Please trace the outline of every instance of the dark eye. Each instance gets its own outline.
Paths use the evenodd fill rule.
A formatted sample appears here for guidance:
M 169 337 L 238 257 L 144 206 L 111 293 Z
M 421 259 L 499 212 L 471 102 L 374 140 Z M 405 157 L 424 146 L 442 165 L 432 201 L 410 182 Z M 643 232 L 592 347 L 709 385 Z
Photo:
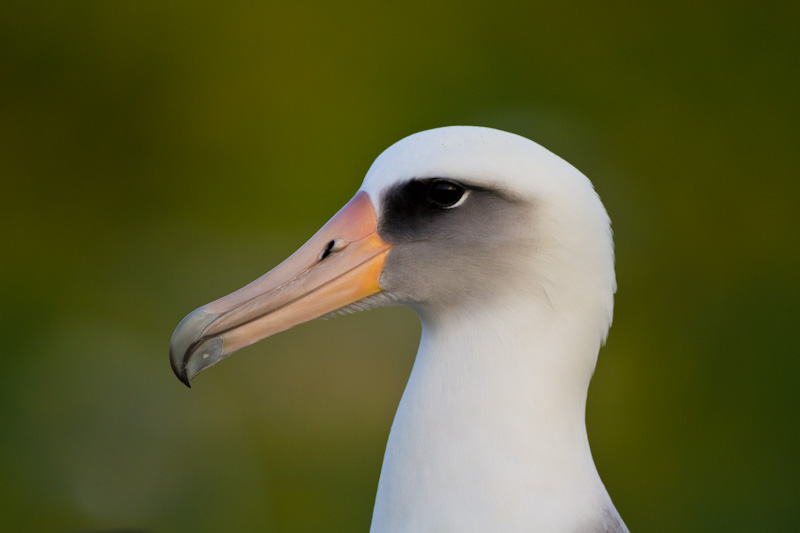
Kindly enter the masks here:
M 461 200 L 465 193 L 465 188 L 454 182 L 443 180 L 434 180 L 430 187 L 429 194 L 430 201 L 440 207 L 445 208 L 454 207 Z

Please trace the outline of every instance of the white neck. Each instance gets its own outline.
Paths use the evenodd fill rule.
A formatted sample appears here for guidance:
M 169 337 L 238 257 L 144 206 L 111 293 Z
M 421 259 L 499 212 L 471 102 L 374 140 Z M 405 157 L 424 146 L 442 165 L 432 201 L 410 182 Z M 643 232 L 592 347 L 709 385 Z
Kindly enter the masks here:
M 556 317 L 551 313 L 537 313 L 537 308 L 520 301 L 517 305 L 473 306 L 464 313 L 423 317 L 423 335 L 415 363 L 392 427 L 381 473 L 371 531 L 591 531 L 610 520 L 624 528 L 594 467 L 585 428 L 585 406 L 587 391 L 601 341 L 569 334 L 586 329 L 584 324 L 574 324 L 580 317 Z

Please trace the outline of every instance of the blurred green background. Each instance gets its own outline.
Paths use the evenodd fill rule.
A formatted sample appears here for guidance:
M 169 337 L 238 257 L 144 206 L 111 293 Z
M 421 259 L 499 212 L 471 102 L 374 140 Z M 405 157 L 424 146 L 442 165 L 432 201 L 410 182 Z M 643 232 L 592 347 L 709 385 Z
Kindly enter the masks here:
M 169 369 L 167 350 L 173 327 L 191 310 L 252 280 L 292 252 L 354 193 L 372 160 L 391 143 L 418 130 L 453 124 L 487 125 L 527 135 L 577 166 L 593 180 L 614 222 L 619 287 L 615 323 L 590 390 L 587 423 L 597 466 L 617 506 L 632 530 L 642 532 L 795 531 L 800 517 L 799 403 L 800 279 L 797 152 L 800 117 L 800 2 L 664 2 L 660 3 L 444 2 L 375 3 L 5 2 L 0 6 L 0 181 L 2 188 L 0 415 L 0 530 L 57 531 L 139 528 L 155 531 L 365 531 L 369 524 L 385 441 L 415 353 L 420 325 L 411 310 L 392 308 L 303 325 L 246 350 L 198 379 L 188 391 Z

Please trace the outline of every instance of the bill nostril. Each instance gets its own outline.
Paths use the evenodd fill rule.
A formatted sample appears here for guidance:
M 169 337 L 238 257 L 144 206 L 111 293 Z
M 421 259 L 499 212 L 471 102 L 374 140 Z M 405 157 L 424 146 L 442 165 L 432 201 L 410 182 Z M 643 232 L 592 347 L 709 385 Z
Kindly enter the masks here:
M 326 246 L 322 253 L 321 254 L 319 260 L 321 261 L 323 260 L 331 254 L 334 248 L 336 242 L 335 240 L 331 240 Z
M 320 262 L 330 255 L 339 251 L 343 249 L 348 245 L 348 241 L 341 239 L 334 239 L 328 242 L 328 243 L 320 255 L 319 260 Z

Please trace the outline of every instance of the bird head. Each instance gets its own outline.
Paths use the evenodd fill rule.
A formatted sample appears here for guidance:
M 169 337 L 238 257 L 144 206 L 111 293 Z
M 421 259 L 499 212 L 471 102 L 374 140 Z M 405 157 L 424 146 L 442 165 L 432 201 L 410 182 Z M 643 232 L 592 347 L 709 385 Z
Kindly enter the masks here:
M 395 143 L 375 160 L 356 195 L 298 251 L 265 275 L 237 291 L 193 311 L 177 326 L 170 345 L 171 368 L 186 385 L 199 373 L 247 345 L 319 316 L 391 304 L 409 305 L 425 320 L 434 321 L 442 315 L 467 314 L 478 307 L 491 308 L 522 299 L 546 316 L 576 315 L 588 323 L 598 340 L 604 339 L 611 321 L 615 288 L 610 220 L 589 180 L 568 163 L 528 139 L 502 131 L 479 127 L 448 127 L 420 132 Z

